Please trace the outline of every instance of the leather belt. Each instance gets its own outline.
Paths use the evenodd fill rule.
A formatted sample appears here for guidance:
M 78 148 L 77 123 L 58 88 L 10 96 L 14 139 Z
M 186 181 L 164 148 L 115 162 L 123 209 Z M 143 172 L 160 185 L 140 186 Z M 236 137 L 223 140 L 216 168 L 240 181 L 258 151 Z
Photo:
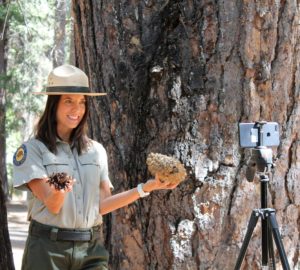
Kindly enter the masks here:
M 90 241 L 95 239 L 100 238 L 100 226 L 94 227 L 90 229 L 69 229 L 53 227 L 39 223 L 33 220 L 30 225 L 29 234 L 34 236 L 41 237 L 45 237 L 51 240 L 56 241 Z

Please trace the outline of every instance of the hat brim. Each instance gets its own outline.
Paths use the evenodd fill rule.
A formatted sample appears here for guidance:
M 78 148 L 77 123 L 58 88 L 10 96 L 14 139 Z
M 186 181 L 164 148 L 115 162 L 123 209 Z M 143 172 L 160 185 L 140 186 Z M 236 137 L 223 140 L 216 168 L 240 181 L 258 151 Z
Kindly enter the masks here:
M 90 92 L 89 87 L 85 86 L 50 86 L 52 87 L 47 87 L 45 92 L 33 92 L 33 94 L 35 94 L 40 95 L 38 94 L 45 95 L 63 95 L 74 94 L 78 95 L 95 96 L 101 96 L 106 95 L 106 93 L 92 92 Z
M 32 94 L 39 95 L 71 95 L 69 94 L 73 95 L 77 95 L 94 96 L 103 96 L 108 94 L 106 93 L 102 93 L 90 92 L 86 93 L 88 92 L 32 92 Z

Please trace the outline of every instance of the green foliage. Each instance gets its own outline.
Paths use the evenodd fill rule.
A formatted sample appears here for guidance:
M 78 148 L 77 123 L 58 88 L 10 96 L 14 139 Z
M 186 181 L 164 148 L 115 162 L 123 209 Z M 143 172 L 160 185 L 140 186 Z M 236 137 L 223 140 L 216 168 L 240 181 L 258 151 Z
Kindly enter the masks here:
M 9 11 L 8 29 L 7 33 L 8 43 L 8 55 L 7 78 L 0 78 L 0 84 L 6 83 L 6 106 L 7 116 L 6 127 L 7 133 L 17 132 L 23 130 L 27 119 L 33 115 L 38 114 L 41 109 L 41 97 L 33 95 L 30 92 L 39 91 L 43 88 L 45 78 L 51 67 L 51 52 L 53 45 L 54 2 L 42 0 L 32 0 L 30 1 L 12 1 Z M 3 11 L 1 11 L 2 17 L 3 15 Z M 29 134 L 24 134 L 24 137 Z
M 6 17 L 7 17 L 8 20 L 10 20 L 13 18 L 14 21 L 19 21 L 19 23 L 23 23 L 24 22 L 24 18 L 22 14 L 20 11 L 19 4 L 18 6 L 17 2 L 11 2 L 6 4 L 0 5 L 0 21 L 4 22 Z

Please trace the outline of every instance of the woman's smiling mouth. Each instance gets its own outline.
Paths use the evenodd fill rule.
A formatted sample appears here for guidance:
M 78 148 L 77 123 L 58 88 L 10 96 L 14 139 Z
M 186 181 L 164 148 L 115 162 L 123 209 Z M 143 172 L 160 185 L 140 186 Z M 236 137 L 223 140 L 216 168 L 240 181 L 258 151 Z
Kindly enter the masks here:
M 67 115 L 68 118 L 73 121 L 79 121 L 80 119 L 80 117 L 78 116 Z

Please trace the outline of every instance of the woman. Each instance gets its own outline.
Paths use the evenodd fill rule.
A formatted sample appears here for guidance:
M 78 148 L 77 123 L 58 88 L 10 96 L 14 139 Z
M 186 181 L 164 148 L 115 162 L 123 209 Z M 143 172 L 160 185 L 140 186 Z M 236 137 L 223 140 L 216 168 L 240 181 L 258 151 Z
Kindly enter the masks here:
M 30 221 L 29 233 L 24 252 L 22 266 L 23 270 L 47 269 L 51 270 L 76 269 L 107 269 L 108 261 L 108 253 L 101 244 L 99 237 L 100 226 L 102 222 L 102 216 L 135 201 L 141 197 L 149 195 L 151 191 L 162 189 L 172 189 L 177 186 L 159 182 L 158 178 L 148 180 L 145 184 L 140 184 L 135 188 L 115 195 L 111 195 L 112 185 L 108 176 L 108 169 L 106 152 L 102 145 L 88 138 L 86 134 L 89 96 L 103 95 L 105 93 L 90 93 L 87 77 L 83 71 L 71 65 L 64 65 L 54 69 L 48 76 L 47 91 L 35 93 L 48 95 L 46 107 L 37 125 L 34 138 L 28 141 L 18 148 L 14 156 L 14 187 L 28 190 L 28 217 Z M 49 184 L 49 177 L 56 173 L 65 173 L 73 178 L 66 185 L 64 189 L 57 190 L 54 185 Z

